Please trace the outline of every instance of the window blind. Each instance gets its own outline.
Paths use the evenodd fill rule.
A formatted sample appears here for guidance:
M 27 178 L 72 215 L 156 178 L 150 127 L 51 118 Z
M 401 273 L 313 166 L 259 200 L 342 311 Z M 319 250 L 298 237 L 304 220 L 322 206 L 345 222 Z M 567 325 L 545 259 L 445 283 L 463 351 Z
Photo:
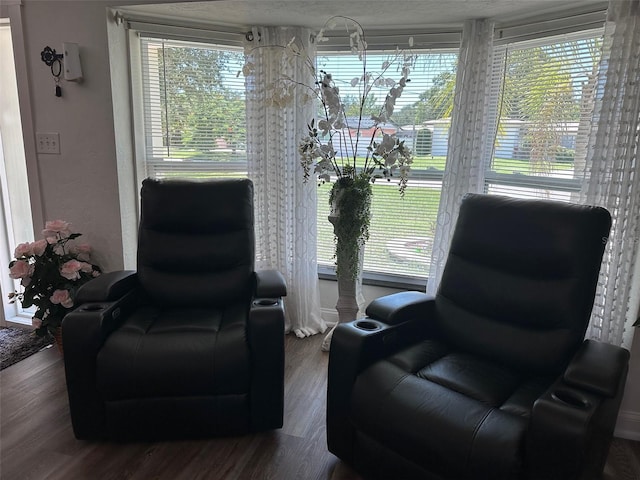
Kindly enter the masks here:
M 198 177 L 213 176 L 241 176 L 247 173 L 244 78 L 236 75 L 244 63 L 244 54 L 240 47 L 216 45 L 211 43 L 158 38 L 143 35 L 140 40 L 140 50 L 145 147 L 145 175 L 155 177 L 182 176 Z
M 574 32 L 582 32 L 602 28 L 606 17 L 606 5 L 585 5 L 582 10 L 578 8 L 572 9 L 572 14 L 567 16 L 547 15 L 534 19 L 528 19 L 526 23 L 503 23 L 495 28 L 494 45 L 506 45 L 533 39 L 547 38 Z
M 487 141 L 485 190 L 490 193 L 571 200 L 580 187 L 585 157 L 586 136 L 589 131 L 602 34 L 602 29 L 573 32 L 574 28 L 551 28 L 553 34 L 561 30 L 562 35 L 544 36 L 506 26 L 497 32 L 490 93 L 493 131 Z M 146 175 L 155 176 L 185 176 L 246 175 L 244 88 L 244 77 L 236 75 L 245 62 L 236 31 L 229 33 L 235 41 L 218 40 L 217 34 L 199 40 L 192 30 L 164 35 L 166 25 L 154 30 L 145 25 L 149 32 L 140 34 L 140 50 Z M 396 182 L 378 181 L 374 186 L 371 233 L 365 252 L 365 277 L 375 276 L 424 279 L 427 273 L 447 151 L 448 132 L 453 101 L 459 32 L 442 32 L 414 35 L 417 60 L 388 128 L 394 129 L 414 149 L 415 159 L 404 200 L 398 193 Z M 337 36 L 319 45 L 318 66 L 327 71 L 340 83 L 341 93 L 351 101 L 358 93 L 350 90 L 350 80 L 361 72 L 357 57 L 349 52 L 348 39 Z M 318 257 L 321 270 L 333 268 L 333 232 L 327 219 L 330 184 L 319 186 L 318 205 Z M 368 70 L 375 70 L 396 51 L 395 45 L 409 37 L 403 32 L 373 32 L 369 37 Z M 386 91 L 374 92 L 368 112 L 382 105 Z M 583 24 L 594 25 L 593 14 Z
M 372 214 L 369 239 L 365 246 L 364 265 L 365 278 L 380 276 L 386 279 L 398 277 L 405 281 L 408 277 L 420 280 L 426 278 L 428 269 L 447 151 L 447 137 L 455 87 L 455 73 L 457 62 L 457 50 L 440 49 L 418 52 L 409 82 L 397 102 L 391 121 L 381 127 L 404 139 L 414 152 L 414 160 L 404 198 L 400 196 L 397 182 L 380 180 L 373 185 Z M 356 55 L 324 51 L 317 58 L 318 68 L 331 73 L 338 86 L 347 111 L 346 115 L 350 126 L 357 124 L 357 99 L 360 93 L 350 83 L 351 79 L 362 74 L 362 66 Z M 334 239 L 332 226 L 328 221 L 330 184 L 319 185 L 318 200 L 318 261 L 321 268 L 330 269 L 334 264 Z M 384 102 L 388 87 L 371 92 L 365 107 L 365 124 L 373 112 L 377 114 Z M 380 71 L 382 64 L 396 52 L 369 51 L 367 55 L 367 70 L 371 72 Z M 357 157 L 364 157 L 368 143 L 365 138 Z M 393 67 L 386 76 L 394 78 Z M 361 135 L 366 136 L 366 129 L 361 129 Z
M 584 173 L 587 136 L 590 131 L 602 39 L 602 29 L 593 30 L 495 46 L 491 90 L 495 95 L 497 117 L 491 158 L 487 159 L 487 169 L 485 177 L 487 192 L 523 197 L 570 201 L 580 189 Z

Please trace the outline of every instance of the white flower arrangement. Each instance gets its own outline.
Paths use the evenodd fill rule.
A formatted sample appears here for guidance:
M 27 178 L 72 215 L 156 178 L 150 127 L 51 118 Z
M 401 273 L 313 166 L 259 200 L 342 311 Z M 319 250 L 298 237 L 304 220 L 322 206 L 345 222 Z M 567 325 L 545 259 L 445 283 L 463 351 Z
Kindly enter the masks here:
M 270 106 L 282 107 L 291 105 L 296 97 L 304 102 L 318 99 L 321 108 L 317 118 L 310 119 L 306 134 L 298 144 L 304 182 L 308 182 L 313 174 L 320 184 L 336 179 L 332 186 L 329 200 L 332 210 L 331 220 L 336 241 L 336 272 L 339 278 L 355 280 L 359 272 L 359 253 L 368 239 L 371 210 L 372 185 L 378 179 L 398 179 L 400 196 L 404 196 L 411 164 L 413 160 L 411 151 L 397 135 L 383 130 L 383 125 L 390 122 L 398 99 L 409 82 L 409 76 L 415 61 L 415 55 L 406 54 L 398 48 L 380 67 L 379 71 L 372 71 L 367 64 L 367 43 L 362 25 L 350 17 L 333 16 L 315 36 L 315 42 L 327 41 L 326 32 L 342 25 L 348 33 L 352 52 L 357 55 L 362 66 L 359 74 L 347 81 L 339 82 L 330 72 L 317 68 L 315 61 L 294 37 L 287 45 L 255 48 L 276 48 L 281 50 L 280 63 L 282 72 L 296 70 L 295 66 L 301 59 L 315 81 L 310 85 L 283 74 L 267 86 Z M 385 91 L 385 100 L 376 113 L 366 119 L 365 108 L 374 91 Z M 341 96 L 340 85 L 353 96 L 353 90 L 357 91 L 357 115 L 348 118 L 345 102 Z M 249 76 L 255 67 L 250 60 L 244 65 L 243 73 Z M 396 81 L 387 74 L 393 70 L 400 75 Z M 372 133 L 365 136 L 364 129 Z M 367 142 L 365 149 L 360 142 Z M 409 48 L 413 46 L 410 37 Z
M 364 31 L 360 23 L 350 17 L 334 16 L 329 19 L 315 37 L 316 42 L 328 41 L 324 33 L 343 25 L 349 35 L 351 49 L 362 64 L 361 74 L 342 83 L 358 90 L 358 112 L 355 122 L 347 117 L 345 104 L 341 96 L 339 83 L 331 73 L 317 68 L 314 60 L 292 39 L 283 49 L 282 61 L 288 63 L 301 56 L 316 82 L 312 85 L 304 84 L 284 75 L 269 86 L 272 105 L 289 105 L 293 99 L 296 88 L 305 88 L 307 99 L 319 99 L 322 114 L 316 123 L 315 118 L 309 122 L 307 135 L 300 141 L 299 148 L 304 175 L 304 181 L 308 181 L 313 171 L 320 182 L 329 182 L 332 177 L 358 179 L 373 183 L 377 179 L 387 179 L 398 178 L 400 194 L 404 194 L 412 161 L 412 152 L 396 134 L 383 132 L 382 124 L 390 121 L 397 101 L 409 81 L 410 72 L 416 57 L 399 50 L 381 65 L 380 71 L 369 71 L 367 64 L 367 45 Z M 385 100 L 378 113 L 370 117 L 372 125 L 367 121 L 366 130 L 373 129 L 373 134 L 367 140 L 366 153 L 363 158 L 358 155 L 363 150 L 359 144 L 365 137 L 361 135 L 365 119 L 365 106 L 374 89 L 387 89 Z M 387 75 L 395 66 L 400 78 L 395 80 Z M 246 76 L 254 67 L 249 61 L 242 70 Z M 412 47 L 412 39 L 407 43 Z

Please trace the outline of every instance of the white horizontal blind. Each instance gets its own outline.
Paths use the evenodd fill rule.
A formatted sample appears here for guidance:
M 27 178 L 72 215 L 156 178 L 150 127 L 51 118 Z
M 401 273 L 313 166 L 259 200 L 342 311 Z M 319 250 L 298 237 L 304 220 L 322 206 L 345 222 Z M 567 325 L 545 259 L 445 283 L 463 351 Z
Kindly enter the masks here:
M 492 156 L 487 162 L 486 192 L 532 198 L 544 198 L 565 201 L 574 200 L 580 189 L 584 171 L 587 135 L 590 129 L 603 30 L 598 29 L 508 44 L 496 47 L 492 83 L 492 91 L 497 93 L 498 117 Z
M 457 61 L 457 50 L 440 49 L 419 52 L 409 81 L 397 103 L 390 123 L 383 126 L 404 139 L 414 152 L 414 160 L 409 177 L 409 183 L 404 198 L 400 197 L 397 181 L 378 180 L 373 186 L 372 211 L 370 238 L 365 247 L 364 274 L 369 278 L 381 275 L 387 280 L 394 277 L 424 279 L 427 275 L 447 151 L 447 135 L 455 86 L 455 72 Z M 324 53 L 317 58 L 318 68 L 329 72 L 339 87 L 343 102 L 347 103 L 347 117 L 350 128 L 357 125 L 357 109 L 354 104 L 360 93 L 350 83 L 351 79 L 362 74 L 362 66 L 355 54 Z M 321 267 L 332 268 L 334 264 L 334 239 L 332 226 L 328 221 L 330 184 L 319 185 L 318 202 L 318 262 Z M 394 56 L 394 53 L 372 52 L 367 53 L 367 72 L 379 72 L 383 62 Z M 366 109 L 365 121 L 383 105 L 388 88 L 373 91 Z M 385 76 L 397 80 L 400 75 L 392 67 Z M 363 157 L 368 140 L 358 150 Z
M 509 24 L 503 24 L 496 27 L 494 38 L 494 46 L 512 44 L 529 40 L 563 35 L 576 32 L 599 29 L 603 27 L 607 13 L 606 5 L 585 5 L 581 12 L 579 8 L 571 8 L 572 14 L 565 16 L 558 16 L 554 14 L 538 18 L 534 21 L 522 22 L 522 20 Z
M 183 176 L 187 177 L 242 176 L 247 173 L 244 77 L 236 75 L 244 63 L 242 48 L 216 45 L 211 43 L 154 38 L 141 36 L 141 52 L 146 175 L 154 177 Z

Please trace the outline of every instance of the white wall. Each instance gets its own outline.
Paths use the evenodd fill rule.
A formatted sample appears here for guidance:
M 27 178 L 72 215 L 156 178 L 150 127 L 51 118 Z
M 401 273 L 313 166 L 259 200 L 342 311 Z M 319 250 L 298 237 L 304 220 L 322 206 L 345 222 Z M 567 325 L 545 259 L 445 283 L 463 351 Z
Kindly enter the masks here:
M 123 264 L 114 135 L 104 1 L 73 2 L 43 1 L 26 1 L 22 7 L 26 57 L 33 115 L 33 131 L 38 132 L 58 132 L 60 136 L 61 155 L 40 154 L 27 160 L 28 168 L 39 172 L 42 215 L 45 220 L 63 219 L 71 222 L 76 230 L 86 235 L 83 239 L 91 244 L 97 252 L 96 261 L 107 270 L 121 268 Z M 46 45 L 61 52 L 63 41 L 79 43 L 84 79 L 83 83 L 61 82 L 62 98 L 54 96 L 55 83 L 49 68 L 41 60 L 40 53 Z M 33 229 L 38 233 L 43 227 L 36 224 Z
M 61 155 L 27 153 L 27 166 L 30 175 L 39 177 L 40 205 L 33 206 L 35 210 L 41 209 L 41 215 L 34 215 L 34 220 L 64 219 L 71 222 L 76 230 L 84 234 L 83 240 L 89 242 L 96 251 L 96 260 L 106 271 L 124 267 L 118 176 L 107 31 L 107 6 L 137 3 L 168 3 L 167 0 L 152 1 L 92 0 L 22 0 L 22 22 L 24 30 L 24 50 L 33 118 L 33 132 L 56 132 L 60 134 Z M 79 43 L 84 82 L 78 83 L 61 81 L 62 98 L 54 97 L 55 84 L 49 68 L 41 60 L 40 53 L 46 45 L 60 52 L 64 41 Z M 42 225 L 34 224 L 34 232 L 40 232 Z M 25 138 L 25 143 L 34 142 L 34 138 Z M 126 93 L 117 91 L 115 97 Z
M 93 0 L 84 1 L 24 0 L 22 17 L 26 58 L 16 59 L 17 64 L 25 60 L 31 99 L 31 113 L 22 118 L 33 118 L 33 132 L 60 132 L 61 155 L 36 155 L 27 151 L 27 167 L 30 175 L 39 175 L 43 219 L 65 219 L 72 223 L 98 251 L 97 261 L 108 271 L 121 268 L 124 263 L 119 184 L 117 165 L 116 131 L 114 127 L 112 92 L 107 31 L 107 6 L 130 3 L 152 3 L 144 2 Z M 63 41 L 79 43 L 85 81 L 80 84 L 63 82 L 63 98 L 54 97 L 54 82 L 48 67 L 40 60 L 40 51 L 48 45 L 60 51 Z M 640 341 L 637 334 L 633 347 L 632 365 L 622 411 L 627 425 L 634 427 L 624 433 L 640 437 Z M 323 281 L 321 287 L 323 309 L 328 313 L 335 304 L 335 284 Z M 365 295 L 372 299 L 384 290 L 374 288 L 365 290 Z M 119 99 L 124 92 L 118 91 L 114 94 Z M 26 143 L 33 142 L 33 138 L 25 138 Z M 23 131 L 31 131 L 29 124 Z M 169 3 L 164 0 L 153 3 Z M 42 226 L 36 226 L 36 233 Z

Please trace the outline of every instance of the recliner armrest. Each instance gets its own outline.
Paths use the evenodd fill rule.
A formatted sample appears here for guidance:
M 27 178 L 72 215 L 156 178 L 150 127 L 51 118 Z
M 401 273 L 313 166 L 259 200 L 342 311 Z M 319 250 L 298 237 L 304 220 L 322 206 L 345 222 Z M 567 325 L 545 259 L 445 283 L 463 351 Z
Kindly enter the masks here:
M 626 349 L 586 339 L 565 372 L 533 405 L 527 439 L 527 459 L 531 480 L 580 480 L 584 472 L 602 472 L 623 393 L 627 375 L 629 354 Z
M 255 272 L 256 283 L 255 296 L 258 298 L 276 298 L 286 296 L 287 292 L 286 287 L 286 282 L 282 274 L 276 270 L 263 270 Z
M 90 301 L 83 304 L 65 316 L 62 323 L 64 359 L 67 387 L 71 409 L 71 419 L 75 435 L 79 439 L 93 439 L 100 438 L 104 431 L 105 414 L 102 398 L 96 387 L 96 361 L 99 350 L 110 333 L 115 330 L 130 313 L 137 303 L 137 290 L 134 289 L 114 301 Z
M 260 291 L 265 295 L 252 300 L 247 325 L 247 341 L 251 351 L 252 371 L 251 393 L 249 400 L 253 405 L 251 409 L 252 414 L 251 421 L 252 427 L 256 430 L 260 430 L 283 427 L 284 391 L 284 346 L 285 324 L 284 303 L 275 290 Z
M 353 460 L 353 450 L 355 430 L 349 415 L 351 392 L 359 373 L 374 362 L 386 357 L 408 345 L 418 342 L 427 334 L 424 318 L 414 316 L 408 321 L 400 321 L 398 316 L 391 316 L 398 324 L 391 325 L 369 317 L 338 325 L 333 334 L 329 355 L 327 401 L 327 440 L 329 450 L 344 460 L 349 461 Z M 379 302 L 381 312 L 384 302 Z M 389 306 L 396 300 L 391 299 Z
M 563 378 L 565 383 L 574 387 L 608 397 L 615 397 L 620 383 L 620 377 L 624 372 L 630 356 L 629 351 L 623 348 L 601 342 L 586 340 L 578 351 L 565 371 Z
M 137 301 L 135 292 L 131 292 L 116 300 L 108 302 L 86 302 L 65 316 L 62 323 L 64 348 L 70 351 L 77 348 L 71 344 L 78 343 L 86 349 L 86 338 L 90 336 L 95 339 L 96 353 L 104 340 L 111 332 L 115 330 L 130 313 Z M 83 341 L 76 342 L 75 338 L 83 337 Z
M 384 296 L 372 301 L 366 309 L 366 315 L 389 325 L 395 325 L 410 320 L 432 316 L 435 306 L 434 297 L 415 291 L 406 291 Z
M 124 296 L 127 293 L 135 288 L 138 285 L 137 272 L 129 270 L 124 270 L 105 273 L 95 278 L 81 286 L 77 292 L 75 302 L 77 306 L 88 302 L 98 302 L 113 301 Z

